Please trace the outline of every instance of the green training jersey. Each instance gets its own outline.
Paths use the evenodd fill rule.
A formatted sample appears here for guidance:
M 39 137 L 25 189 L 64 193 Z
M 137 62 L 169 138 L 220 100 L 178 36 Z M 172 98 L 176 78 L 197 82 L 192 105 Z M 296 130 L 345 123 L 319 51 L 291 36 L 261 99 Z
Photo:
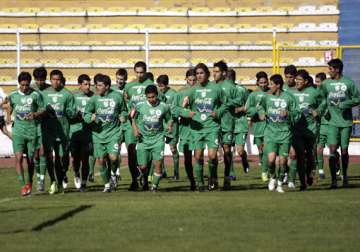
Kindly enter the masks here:
M 165 92 L 161 94 L 165 97 L 166 101 L 165 103 L 169 105 L 171 107 L 175 106 L 176 101 L 177 97 L 177 92 L 173 89 L 170 88 Z M 165 127 L 165 136 L 172 138 L 176 138 L 178 135 L 178 130 L 179 132 L 178 126 L 179 128 L 177 117 L 174 115 L 172 119 L 173 121 L 173 127 L 172 132 L 168 132 L 168 131 Z M 164 120 L 164 124 L 167 125 L 169 121 L 165 120 Z
M 258 110 L 257 110 L 264 95 L 266 95 L 267 91 L 258 90 L 251 93 L 250 94 L 247 99 L 245 107 L 246 107 L 247 115 L 250 119 L 252 123 L 252 130 L 254 137 L 264 137 L 264 134 L 266 126 L 266 121 L 261 121 L 259 118 Z
M 342 76 L 339 80 L 335 80 L 329 79 L 323 81 L 320 89 L 322 93 L 326 100 L 325 101 L 330 115 L 329 124 L 330 125 L 338 127 L 352 127 L 352 107 L 356 106 L 360 104 L 360 96 L 358 88 L 352 80 L 346 77 Z
M 319 131 L 320 126 L 319 121 L 320 116 L 314 118 L 312 112 L 317 111 L 319 115 L 322 113 L 320 106 L 323 100 L 319 90 L 311 86 L 305 88 L 302 90 L 297 90 L 292 93 L 296 99 L 299 106 L 301 112 L 301 116 L 298 122 L 294 125 L 294 129 L 297 134 L 304 134 L 308 130 L 312 132 L 313 134 L 317 135 Z
M 92 123 L 92 115 L 95 114 L 96 116 L 95 122 L 93 122 L 92 133 L 92 138 L 95 143 L 107 143 L 111 141 L 115 138 L 120 138 L 121 134 L 121 124 L 119 118 L 122 112 L 126 110 L 126 106 L 122 96 L 117 93 L 111 89 L 103 96 L 97 95 L 92 96 L 88 102 L 85 108 L 84 121 L 87 123 Z
M 185 140 L 191 140 L 192 136 L 191 135 L 191 128 L 190 123 L 191 125 L 191 119 L 185 117 L 179 116 L 181 115 L 180 111 L 178 111 L 183 109 L 183 104 L 186 97 L 189 97 L 191 90 L 192 87 L 188 86 L 186 86 L 178 91 L 175 100 L 175 107 L 177 112 L 175 113 L 175 117 L 179 118 L 179 138 Z M 187 106 L 188 110 L 189 106 Z
M 122 122 L 121 125 L 122 130 L 124 131 L 128 129 L 131 129 L 131 123 L 129 119 L 129 112 L 127 108 L 126 110 L 124 110 L 120 116 L 121 120 L 120 121 Z M 126 85 L 121 89 L 118 87 L 113 87 L 112 90 L 119 94 L 124 100 L 125 87 Z
M 43 101 L 43 91 L 50 87 L 52 85 L 50 85 L 46 83 L 45 83 L 40 87 L 35 83 L 34 82 L 31 86 L 31 88 L 38 92 L 41 96 Z M 36 119 L 37 125 L 37 135 L 40 136 L 41 136 L 42 133 L 41 126 L 42 119 L 41 118 L 37 118 L 39 119 Z
M 248 123 L 247 116 L 245 112 L 240 112 L 235 114 L 235 124 L 234 133 L 241 133 L 248 132 Z M 241 102 L 238 107 L 241 107 L 246 105 L 246 102 L 249 95 L 249 91 L 243 86 L 239 84 L 236 84 L 235 86 L 238 91 L 238 95 L 241 96 Z
M 170 122 L 171 118 L 170 105 L 165 103 L 158 100 L 157 104 L 155 105 L 150 104 L 148 101 L 140 102 L 136 105 L 135 121 L 138 128 L 141 134 L 140 142 L 142 142 L 148 145 L 154 145 L 160 142 L 164 142 L 165 131 L 164 126 L 164 121 Z
M 51 137 L 55 138 L 57 140 L 66 141 L 69 139 L 70 125 L 69 121 L 75 117 L 77 113 L 75 108 L 74 97 L 70 91 L 63 87 L 57 90 L 52 87 L 49 87 L 43 91 L 44 106 L 46 107 L 47 112 L 47 116 L 43 118 L 42 129 L 42 134 Z
M 76 122 L 70 125 L 70 133 L 72 134 L 79 131 L 83 130 L 85 134 L 91 134 L 91 132 L 90 125 L 85 123 L 83 120 L 86 105 L 90 99 L 94 94 L 92 91 L 88 91 L 90 92 L 86 94 L 85 93 L 79 90 L 78 90 L 73 93 L 74 94 L 75 108 L 78 114 L 81 114 L 81 120 L 76 120 Z
M 267 122 L 264 134 L 265 142 L 286 143 L 290 141 L 292 134 L 291 129 L 292 125 L 298 121 L 301 115 L 299 107 L 295 98 L 292 94 L 286 91 L 281 91 L 280 95 L 275 95 L 268 93 L 261 98 L 260 106 L 259 115 L 266 115 L 267 119 L 266 122 Z M 286 115 L 282 114 L 286 111 Z
M 31 112 L 36 112 L 43 109 L 43 101 L 41 95 L 36 91 L 32 89 L 26 94 L 18 90 L 11 93 L 9 97 L 10 104 L 14 117 L 14 124 L 11 132 L 15 135 L 27 137 L 32 137 L 36 138 L 37 134 L 37 127 L 38 123 L 35 119 L 29 120 L 25 117 Z
M 215 130 L 220 130 L 220 120 L 224 113 L 227 109 L 226 102 L 227 102 L 226 97 L 223 91 L 220 86 L 209 82 L 203 85 L 197 85 L 190 89 L 189 96 L 188 95 L 189 100 L 190 108 L 196 114 L 192 117 L 191 126 L 193 132 L 198 132 L 205 133 L 212 132 Z M 215 117 L 211 116 L 212 111 L 216 113 Z M 185 113 L 183 115 L 187 114 L 185 109 L 184 111 Z

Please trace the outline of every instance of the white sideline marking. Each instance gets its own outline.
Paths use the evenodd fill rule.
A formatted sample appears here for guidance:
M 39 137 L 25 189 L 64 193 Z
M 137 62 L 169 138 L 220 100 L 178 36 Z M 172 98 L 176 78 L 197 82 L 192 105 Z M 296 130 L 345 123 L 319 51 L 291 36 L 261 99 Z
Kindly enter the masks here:
M 0 204 L 15 200 L 20 199 L 16 197 L 17 198 L 6 198 L 0 199 Z

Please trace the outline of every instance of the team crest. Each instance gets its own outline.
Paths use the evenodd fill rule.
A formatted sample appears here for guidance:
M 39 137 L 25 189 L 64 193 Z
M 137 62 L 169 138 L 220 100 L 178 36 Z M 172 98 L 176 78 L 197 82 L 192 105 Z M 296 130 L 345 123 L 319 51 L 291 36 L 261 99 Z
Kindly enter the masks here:
M 205 121 L 207 118 L 206 114 L 201 114 L 200 119 L 203 121 Z
M 304 102 L 304 98 L 305 97 L 301 96 L 300 95 L 299 100 L 301 103 Z
M 103 101 L 104 107 L 108 107 L 109 105 L 108 101 L 104 101 L 104 103 Z
M 204 98 L 206 97 L 206 92 L 204 91 L 202 92 L 201 93 L 201 97 Z
M 52 100 L 55 104 L 58 100 L 58 99 L 55 95 L 53 98 L 52 96 Z
M 82 100 L 82 105 L 85 106 L 86 106 L 86 100 Z
M 141 88 L 137 88 L 137 94 L 141 94 L 142 91 Z
M 280 106 L 282 107 L 280 108 L 286 108 L 287 104 L 285 101 L 282 101 Z
M 110 101 L 110 107 L 113 108 L 115 107 L 115 101 Z
M 277 99 L 274 103 L 275 107 L 279 107 L 280 105 L 280 101 L 277 101 Z
M 155 112 L 157 116 L 160 116 L 161 114 L 161 110 L 156 110 Z

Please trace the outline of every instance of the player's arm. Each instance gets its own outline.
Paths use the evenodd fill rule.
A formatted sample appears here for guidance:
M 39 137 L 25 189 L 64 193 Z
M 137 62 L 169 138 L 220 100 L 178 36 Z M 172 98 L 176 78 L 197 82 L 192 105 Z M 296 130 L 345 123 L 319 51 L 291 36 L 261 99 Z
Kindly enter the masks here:
M 339 107 L 341 109 L 351 109 L 351 108 L 360 104 L 360 96 L 359 91 L 354 82 L 351 82 L 349 91 L 350 93 L 350 98 L 342 102 L 340 102 Z
M 177 116 L 176 118 L 172 112 L 171 114 L 172 108 L 175 106 L 171 105 L 168 105 L 164 115 L 164 118 L 167 123 L 167 130 L 170 132 L 172 132 L 173 126 L 174 121 L 177 120 Z
M 84 115 L 84 122 L 88 124 L 93 123 L 91 122 L 97 123 L 95 111 L 95 102 L 96 102 L 94 97 L 95 96 L 91 97 L 87 104 L 85 108 Z
M 73 95 L 71 94 L 70 93 L 67 97 L 65 107 L 65 113 L 68 119 L 72 119 L 77 117 L 78 116 L 78 112 L 75 105 L 75 100 Z
M 39 93 L 35 93 L 36 110 L 35 112 L 31 112 L 27 114 L 26 119 L 28 120 L 32 120 L 44 116 L 46 112 L 44 106 L 43 98 L 42 97 Z
M 289 118 L 292 124 L 296 124 L 300 119 L 302 114 L 298 103 L 295 97 L 291 95 L 290 98 L 289 107 L 288 112 Z
M 218 88 L 218 89 L 217 106 L 212 114 L 213 117 L 216 118 L 221 118 L 224 113 L 229 110 L 229 108 L 227 98 L 224 92 L 221 88 Z
M 267 107 L 266 103 L 267 95 L 265 94 L 266 95 L 262 96 L 260 101 L 258 105 L 256 106 L 257 112 L 259 115 L 259 119 L 262 121 L 266 120 L 266 115 L 267 117 L 266 110 L 267 112 Z
M 141 136 L 141 135 L 140 131 L 136 122 L 139 117 L 140 116 L 138 110 L 137 112 L 136 108 L 134 108 L 133 116 L 132 125 L 131 123 L 133 131 L 135 137 L 137 137 Z

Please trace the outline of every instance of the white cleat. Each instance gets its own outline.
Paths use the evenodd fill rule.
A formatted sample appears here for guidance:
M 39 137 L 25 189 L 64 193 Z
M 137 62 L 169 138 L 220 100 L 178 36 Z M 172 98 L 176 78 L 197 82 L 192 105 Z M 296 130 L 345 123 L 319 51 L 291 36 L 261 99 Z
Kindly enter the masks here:
M 284 193 L 284 191 L 282 187 L 282 182 L 278 181 L 276 191 L 280 193 Z
M 81 187 L 81 181 L 80 177 L 74 177 L 74 184 L 76 189 L 80 189 Z
M 68 185 L 68 183 L 64 181 L 63 180 L 62 185 L 63 189 L 67 189 Z
M 295 190 L 296 188 L 296 187 L 295 183 L 290 181 L 288 184 L 288 188 L 292 190 Z
M 276 179 L 272 178 L 270 178 L 268 185 L 269 192 L 270 191 L 274 191 L 275 189 Z
M 284 178 L 282 182 L 285 184 L 289 183 L 288 182 L 288 173 L 285 173 L 284 176 Z

